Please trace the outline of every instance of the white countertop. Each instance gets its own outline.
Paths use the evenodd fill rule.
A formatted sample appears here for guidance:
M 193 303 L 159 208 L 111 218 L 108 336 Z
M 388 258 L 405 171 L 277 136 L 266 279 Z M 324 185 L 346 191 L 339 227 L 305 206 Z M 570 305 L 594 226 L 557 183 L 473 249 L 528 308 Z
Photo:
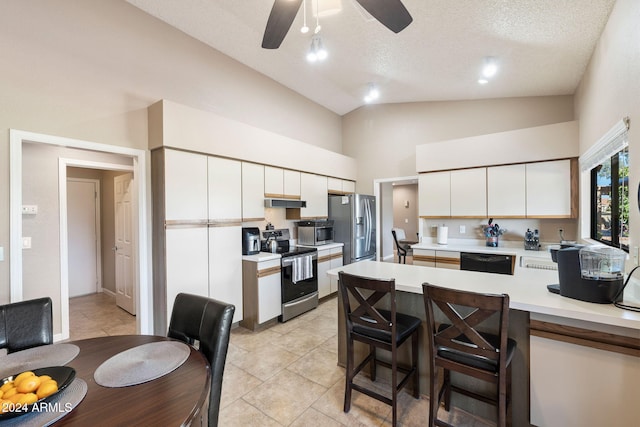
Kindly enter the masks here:
M 243 261 L 260 262 L 268 261 L 282 258 L 280 254 L 279 254 L 267 252 L 259 252 L 258 254 L 250 255 L 245 255 L 242 257 Z
M 510 308 L 541 314 L 640 330 L 640 313 L 618 308 L 611 304 L 598 304 L 585 302 L 550 293 L 545 286 L 558 282 L 558 272 L 554 271 L 526 268 L 516 266 L 514 275 L 496 274 L 426 267 L 422 266 L 371 261 L 362 261 L 327 271 L 329 275 L 335 277 L 339 271 L 373 278 L 396 279 L 396 290 L 422 294 L 421 283 L 426 282 L 435 285 L 464 290 L 487 293 L 507 293 L 510 297 Z M 625 297 L 632 290 L 625 290 Z M 638 305 L 637 301 L 631 304 Z
M 511 241 L 505 241 L 501 242 L 499 247 L 487 247 L 484 241 L 471 239 L 449 239 L 447 245 L 442 245 L 432 240 L 427 240 L 410 246 L 414 249 L 433 250 L 460 252 L 466 252 L 495 254 L 512 255 L 550 259 L 550 253 L 545 245 L 537 251 L 531 250 L 525 250 L 522 243 Z

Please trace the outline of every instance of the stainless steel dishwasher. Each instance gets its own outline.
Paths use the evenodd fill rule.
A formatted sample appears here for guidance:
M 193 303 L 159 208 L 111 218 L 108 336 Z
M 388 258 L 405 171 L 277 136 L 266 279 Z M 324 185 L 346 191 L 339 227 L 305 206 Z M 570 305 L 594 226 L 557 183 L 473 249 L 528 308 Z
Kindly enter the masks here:
M 460 269 L 463 270 L 513 275 L 515 256 L 511 255 L 479 253 L 470 253 L 462 252 L 460 256 Z

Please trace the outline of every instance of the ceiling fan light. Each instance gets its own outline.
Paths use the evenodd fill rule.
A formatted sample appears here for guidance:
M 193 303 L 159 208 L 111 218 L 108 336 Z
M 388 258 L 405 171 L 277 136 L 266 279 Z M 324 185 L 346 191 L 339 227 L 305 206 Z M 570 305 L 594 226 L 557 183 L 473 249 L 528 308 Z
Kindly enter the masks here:
M 497 72 L 498 71 L 498 67 L 496 59 L 492 57 L 485 57 L 483 62 L 484 62 L 482 70 L 482 75 L 486 78 L 490 78 L 494 76 Z
M 300 30 L 302 34 L 305 34 L 309 32 L 309 27 L 305 25 L 300 29 Z

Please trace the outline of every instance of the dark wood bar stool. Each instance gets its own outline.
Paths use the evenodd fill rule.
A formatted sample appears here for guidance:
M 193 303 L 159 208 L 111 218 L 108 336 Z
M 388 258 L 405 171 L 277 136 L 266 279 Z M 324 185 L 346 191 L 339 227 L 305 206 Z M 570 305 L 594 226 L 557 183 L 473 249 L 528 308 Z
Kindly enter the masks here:
M 419 399 L 419 378 L 417 365 L 418 357 L 418 332 L 421 320 L 415 317 L 396 312 L 395 279 L 381 280 L 357 276 L 339 272 L 339 287 L 345 319 L 347 348 L 346 379 L 344 405 L 344 412 L 350 412 L 352 390 L 356 390 L 392 406 L 392 425 L 397 426 L 397 407 L 398 393 L 413 376 L 413 396 Z M 391 369 L 391 398 L 354 383 L 354 377 L 370 362 L 370 375 L 373 382 L 376 378 L 376 365 L 381 365 Z M 397 348 L 411 337 L 411 366 L 398 366 Z M 370 346 L 369 355 L 354 369 L 354 341 L 360 341 Z M 376 348 L 381 348 L 391 353 L 391 364 L 376 358 Z M 379 309 L 373 306 L 387 296 L 390 310 Z M 406 375 L 398 383 L 398 371 Z M 351 304 L 350 295 L 355 303 Z
M 430 399 L 429 426 L 451 426 L 443 421 L 437 419 L 437 411 L 444 394 L 445 410 L 449 411 L 452 391 L 495 405 L 497 409 L 497 426 L 502 427 L 506 426 L 508 395 L 510 388 L 510 364 L 517 343 L 507 337 L 509 310 L 509 296 L 505 294 L 494 295 L 455 290 L 434 286 L 426 283 L 422 285 L 427 319 L 427 334 L 430 356 Z M 450 370 L 495 384 L 497 388 L 497 396 L 489 397 L 451 383 Z M 438 367 L 443 368 L 443 385 L 437 392 L 437 371 Z M 439 312 L 445 315 L 447 321 L 437 325 L 434 319 Z M 498 316 L 498 326 L 492 328 L 487 319 Z

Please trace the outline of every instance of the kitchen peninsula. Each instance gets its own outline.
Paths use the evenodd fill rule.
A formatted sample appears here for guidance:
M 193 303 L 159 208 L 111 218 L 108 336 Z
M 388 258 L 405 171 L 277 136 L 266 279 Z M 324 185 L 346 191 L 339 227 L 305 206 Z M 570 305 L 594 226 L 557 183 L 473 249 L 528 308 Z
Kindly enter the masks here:
M 510 297 L 510 322 L 509 335 L 519 343 L 512 365 L 512 409 L 514 426 L 567 426 L 632 425 L 638 418 L 640 411 L 636 402 L 640 380 L 640 313 L 620 309 L 610 304 L 603 305 L 574 300 L 550 293 L 545 286 L 558 282 L 557 271 L 521 267 L 516 263 L 514 275 L 495 274 L 370 261 L 365 261 L 330 270 L 328 274 L 334 278 L 340 271 L 373 278 L 396 279 L 398 310 L 425 319 L 421 285 L 425 282 L 444 287 L 487 293 L 507 293 Z M 428 394 L 428 356 L 424 329 L 421 335 L 419 361 L 421 394 Z M 493 409 L 484 404 L 467 401 L 461 396 L 454 395 L 454 405 L 470 408 L 475 413 L 492 420 Z M 339 364 L 344 365 L 345 349 L 344 317 L 339 307 Z M 637 283 L 625 290 L 625 300 L 630 295 L 640 295 Z M 365 349 L 361 348 L 356 360 L 364 354 Z

